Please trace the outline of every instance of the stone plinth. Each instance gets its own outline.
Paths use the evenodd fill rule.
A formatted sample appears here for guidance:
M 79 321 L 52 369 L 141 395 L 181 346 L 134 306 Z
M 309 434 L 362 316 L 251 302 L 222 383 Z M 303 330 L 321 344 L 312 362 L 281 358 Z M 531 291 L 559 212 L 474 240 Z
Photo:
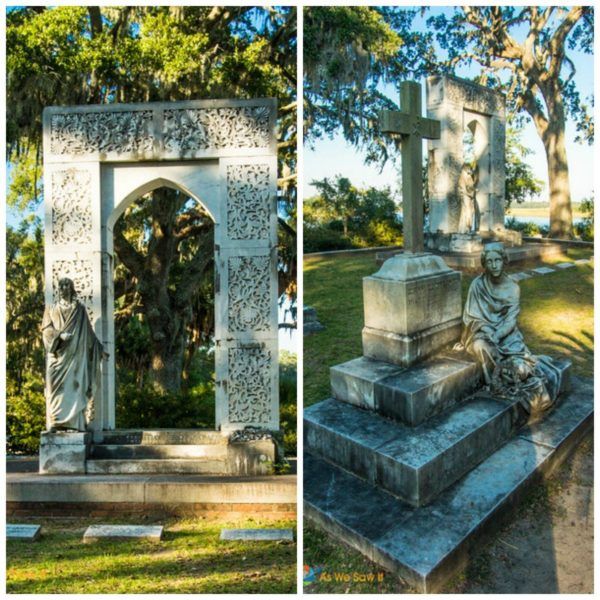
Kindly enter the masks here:
M 86 461 L 92 436 L 90 432 L 44 432 L 41 434 L 39 468 L 41 474 L 80 474 L 86 472 Z
M 483 250 L 482 237 L 476 234 L 464 234 L 459 233 L 450 235 L 449 250 L 451 252 L 480 252 Z
M 397 255 L 386 261 L 377 273 L 363 279 L 363 287 L 365 326 L 362 333 L 364 356 L 404 366 L 408 366 L 459 339 L 462 325 L 461 312 L 461 274 L 451 270 L 440 257 L 428 253 L 416 254 L 405 253 Z
M 93 525 L 88 527 L 84 534 L 83 539 L 84 543 L 89 543 L 104 540 L 147 540 L 155 542 L 161 541 L 163 533 L 163 526 L 129 525 Z

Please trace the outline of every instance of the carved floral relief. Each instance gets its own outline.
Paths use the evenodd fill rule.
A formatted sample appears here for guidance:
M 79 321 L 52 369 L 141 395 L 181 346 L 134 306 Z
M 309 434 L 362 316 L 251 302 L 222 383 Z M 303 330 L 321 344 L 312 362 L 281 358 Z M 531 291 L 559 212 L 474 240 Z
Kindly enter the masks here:
M 229 239 L 269 239 L 271 204 L 270 170 L 268 164 L 241 164 L 227 166 L 227 231 Z
M 228 310 L 229 332 L 256 331 L 267 331 L 271 328 L 270 317 L 270 256 L 255 256 L 253 257 L 237 257 L 229 258 L 228 263 L 229 286 L 228 293 L 229 303 Z
M 232 348 L 228 349 L 229 375 L 228 379 L 229 421 L 233 423 L 269 423 L 271 415 L 271 376 L 273 359 L 271 351 L 259 346 Z
M 52 172 L 52 241 L 55 245 L 78 244 L 86 244 L 92 242 L 91 177 L 91 172 L 84 170 L 72 169 Z

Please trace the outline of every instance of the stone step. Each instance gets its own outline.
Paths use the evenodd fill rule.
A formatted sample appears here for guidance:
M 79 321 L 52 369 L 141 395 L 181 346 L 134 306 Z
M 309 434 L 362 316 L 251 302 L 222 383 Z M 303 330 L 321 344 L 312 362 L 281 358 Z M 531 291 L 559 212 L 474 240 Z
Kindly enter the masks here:
M 185 473 L 225 475 L 231 474 L 228 459 L 189 459 L 133 459 L 129 460 L 107 459 L 93 459 L 86 462 L 87 474 L 181 474 Z
M 227 458 L 228 454 L 228 446 L 223 444 L 184 445 L 180 444 L 170 445 L 164 444 L 160 445 L 156 444 L 145 445 L 141 444 L 93 444 L 90 450 L 90 459 L 157 459 L 218 458 Z
M 134 444 L 153 445 L 180 445 L 228 444 L 227 437 L 215 430 L 181 429 L 157 429 L 151 430 L 129 429 L 94 432 L 94 443 L 98 444 L 119 445 L 123 444 L 128 445 Z
M 374 413 L 331 398 L 304 410 L 305 447 L 310 451 L 347 470 L 391 492 L 411 505 L 422 507 L 492 453 L 514 434 L 518 413 L 517 404 L 477 395 L 454 409 L 436 417 L 417 427 L 412 427 L 386 419 Z
M 401 577 L 420 592 L 434 593 L 468 563 L 471 549 L 485 534 L 502 525 L 502 515 L 515 506 L 530 486 L 559 465 L 593 425 L 593 380 L 574 378 L 572 391 L 554 411 L 538 424 L 524 429 L 428 506 L 415 508 L 377 487 L 317 457 L 304 454 L 304 514 L 308 518 L 383 567 Z
M 481 370 L 476 362 L 456 356 L 441 355 L 406 368 L 365 357 L 361 357 L 333 367 L 330 371 L 332 394 L 336 399 L 369 409 L 391 418 L 415 426 L 459 402 L 478 387 L 481 381 Z

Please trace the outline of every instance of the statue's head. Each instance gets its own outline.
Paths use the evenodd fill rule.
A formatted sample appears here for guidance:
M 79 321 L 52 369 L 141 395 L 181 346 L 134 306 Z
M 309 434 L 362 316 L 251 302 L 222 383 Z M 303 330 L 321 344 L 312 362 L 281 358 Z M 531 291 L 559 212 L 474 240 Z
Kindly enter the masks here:
M 505 266 L 508 262 L 508 256 L 502 243 L 496 242 L 485 245 L 481 255 L 481 263 L 486 272 L 493 278 L 497 278 L 501 276 Z
M 75 287 L 73 282 L 70 278 L 64 277 L 59 280 L 58 284 L 59 294 L 60 298 L 65 299 L 72 300 L 76 296 Z

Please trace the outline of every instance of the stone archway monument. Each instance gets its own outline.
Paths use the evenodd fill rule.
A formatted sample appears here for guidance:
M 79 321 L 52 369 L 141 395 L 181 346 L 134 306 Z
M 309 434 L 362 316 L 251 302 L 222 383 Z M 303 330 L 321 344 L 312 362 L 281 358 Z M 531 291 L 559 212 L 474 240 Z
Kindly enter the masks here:
M 45 108 L 44 115 L 45 249 L 46 305 L 58 300 L 58 280 L 64 276 L 73 280 L 77 294 L 86 309 L 95 333 L 111 357 L 102 367 L 102 393 L 95 403 L 95 416 L 90 426 L 96 440 L 99 432 L 115 429 L 115 358 L 113 308 L 113 226 L 126 207 L 138 197 L 160 186 L 176 187 L 202 204 L 214 220 L 215 282 L 216 429 L 225 433 L 250 427 L 268 430 L 279 430 L 278 377 L 276 151 L 276 101 L 272 99 L 253 100 L 219 100 Z
M 465 130 L 470 130 L 474 138 L 474 160 L 477 170 L 475 196 L 477 212 L 477 228 L 472 233 L 486 237 L 502 235 L 504 227 L 505 169 L 505 99 L 504 95 L 488 88 L 453 76 L 431 76 L 427 80 L 427 116 L 440 122 L 440 138 L 428 141 L 428 175 L 430 204 L 429 233 L 440 238 L 435 245 L 446 236 L 466 233 L 460 230 L 461 212 L 461 173 L 464 169 L 463 136 Z

